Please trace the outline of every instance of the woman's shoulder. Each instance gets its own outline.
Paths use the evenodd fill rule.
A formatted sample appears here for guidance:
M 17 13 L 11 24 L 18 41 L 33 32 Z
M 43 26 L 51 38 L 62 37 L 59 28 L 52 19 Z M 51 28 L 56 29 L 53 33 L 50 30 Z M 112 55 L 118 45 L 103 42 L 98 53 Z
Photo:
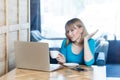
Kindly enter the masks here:
M 66 43 L 67 39 L 65 38 L 64 37 L 63 42 Z
M 89 39 L 89 43 L 95 43 L 95 39 L 91 38 Z
M 91 38 L 90 37 L 89 41 L 95 41 L 95 39 Z

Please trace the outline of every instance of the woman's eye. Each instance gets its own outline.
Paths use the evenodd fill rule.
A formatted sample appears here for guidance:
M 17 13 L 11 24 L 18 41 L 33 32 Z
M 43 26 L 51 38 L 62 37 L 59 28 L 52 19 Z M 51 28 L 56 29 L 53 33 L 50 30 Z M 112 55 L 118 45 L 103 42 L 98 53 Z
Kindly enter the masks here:
M 73 29 L 70 31 L 73 32 L 75 30 Z
M 69 31 L 65 32 L 68 33 L 69 33 Z

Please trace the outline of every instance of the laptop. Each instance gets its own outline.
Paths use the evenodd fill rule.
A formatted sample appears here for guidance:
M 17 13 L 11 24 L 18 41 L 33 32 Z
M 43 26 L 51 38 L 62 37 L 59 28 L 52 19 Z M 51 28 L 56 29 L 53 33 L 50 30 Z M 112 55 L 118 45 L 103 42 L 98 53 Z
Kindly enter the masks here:
M 38 42 L 31 42 L 19 41 L 15 41 L 14 45 L 15 51 L 15 56 L 16 66 L 17 68 L 30 69 L 34 70 L 49 71 L 53 71 L 61 68 L 63 67 L 59 64 L 50 64 L 50 60 L 49 51 L 48 43 Z

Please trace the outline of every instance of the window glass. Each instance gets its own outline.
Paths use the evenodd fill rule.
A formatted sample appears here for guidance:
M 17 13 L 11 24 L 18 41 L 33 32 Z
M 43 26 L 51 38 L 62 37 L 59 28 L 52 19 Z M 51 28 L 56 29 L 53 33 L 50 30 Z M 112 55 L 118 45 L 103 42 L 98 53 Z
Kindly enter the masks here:
M 67 20 L 71 19 L 72 18 L 76 17 L 81 19 L 85 25 L 89 33 L 90 33 L 96 30 L 97 29 L 99 29 L 99 32 L 93 37 L 96 37 L 100 35 L 100 34 L 107 33 L 109 36 L 109 34 L 113 34 L 120 35 L 120 16 L 120 0 L 40 0 L 41 2 L 41 34 L 46 37 L 65 37 L 65 31 L 64 26 Z M 118 37 L 117 39 L 119 39 Z

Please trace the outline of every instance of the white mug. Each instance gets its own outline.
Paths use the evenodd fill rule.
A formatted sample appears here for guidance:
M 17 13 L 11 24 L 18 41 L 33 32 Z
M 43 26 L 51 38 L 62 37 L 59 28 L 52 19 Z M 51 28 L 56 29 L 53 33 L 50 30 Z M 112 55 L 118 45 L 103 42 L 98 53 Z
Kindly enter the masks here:
M 50 55 L 52 59 L 53 57 L 53 59 L 57 58 L 57 57 L 59 53 L 57 50 L 52 50 L 54 51 L 50 51 Z

